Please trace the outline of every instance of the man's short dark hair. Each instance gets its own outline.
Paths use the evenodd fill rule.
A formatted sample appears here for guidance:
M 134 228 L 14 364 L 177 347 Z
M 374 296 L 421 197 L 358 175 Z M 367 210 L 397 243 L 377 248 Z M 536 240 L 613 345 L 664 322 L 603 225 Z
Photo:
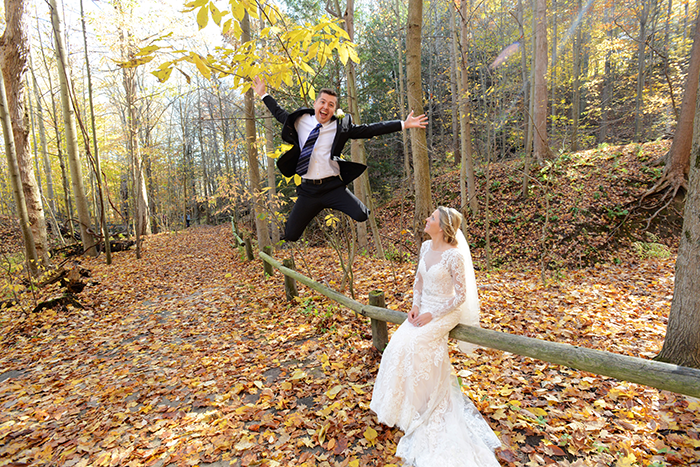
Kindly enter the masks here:
M 336 97 L 336 100 L 338 100 L 338 95 L 336 91 L 332 89 L 328 88 L 322 88 L 318 93 L 319 95 L 323 93 Z

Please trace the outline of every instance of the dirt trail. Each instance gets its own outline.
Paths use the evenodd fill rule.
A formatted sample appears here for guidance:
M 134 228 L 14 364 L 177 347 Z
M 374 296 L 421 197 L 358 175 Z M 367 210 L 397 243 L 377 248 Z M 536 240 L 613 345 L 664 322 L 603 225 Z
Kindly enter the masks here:
M 241 263 L 225 228 L 198 228 L 182 233 L 157 235 L 146 240 L 143 260 L 135 261 L 132 251 L 116 255 L 111 268 L 96 261 L 85 262 L 98 284 L 87 288 L 81 298 L 87 309 L 45 313 L 42 327 L 34 326 L 29 333 L 19 334 L 0 359 L 0 440 L 0 466 L 9 461 L 19 465 L 253 465 L 268 458 L 268 465 L 288 465 L 289 460 L 324 452 L 311 438 L 322 426 L 314 412 L 322 408 L 318 403 L 332 383 L 323 370 L 314 327 L 284 322 L 284 315 L 271 320 L 270 308 L 280 304 L 281 280 L 263 280 L 259 263 Z M 250 283 L 248 277 L 260 276 L 260 283 Z M 324 456 L 330 460 L 335 457 L 332 450 Z

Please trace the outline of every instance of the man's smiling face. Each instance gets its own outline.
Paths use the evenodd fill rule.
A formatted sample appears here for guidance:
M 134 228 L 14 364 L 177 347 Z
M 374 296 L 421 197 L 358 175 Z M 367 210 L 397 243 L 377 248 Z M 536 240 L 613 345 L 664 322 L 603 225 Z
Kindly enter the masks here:
M 337 106 L 337 97 L 321 92 L 315 101 L 314 104 L 315 117 L 319 123 L 324 124 L 328 123 L 335 113 Z

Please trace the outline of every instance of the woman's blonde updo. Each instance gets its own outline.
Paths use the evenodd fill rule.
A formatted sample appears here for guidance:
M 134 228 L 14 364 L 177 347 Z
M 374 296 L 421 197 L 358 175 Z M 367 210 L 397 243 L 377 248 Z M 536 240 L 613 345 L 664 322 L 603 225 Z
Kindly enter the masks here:
M 443 206 L 439 206 L 438 208 L 439 216 L 439 223 L 443 233 L 444 240 L 451 245 L 457 245 L 456 235 L 462 223 L 462 216 L 460 212 L 455 209 Z

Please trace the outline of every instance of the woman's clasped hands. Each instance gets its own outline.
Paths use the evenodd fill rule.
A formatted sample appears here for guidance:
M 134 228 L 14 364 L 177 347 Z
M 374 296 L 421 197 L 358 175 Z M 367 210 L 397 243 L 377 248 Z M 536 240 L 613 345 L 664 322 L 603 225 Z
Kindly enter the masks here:
M 420 314 L 419 308 L 414 305 L 411 310 L 408 314 L 408 322 L 417 327 L 423 326 L 429 323 L 432 319 L 432 313 L 426 313 Z

